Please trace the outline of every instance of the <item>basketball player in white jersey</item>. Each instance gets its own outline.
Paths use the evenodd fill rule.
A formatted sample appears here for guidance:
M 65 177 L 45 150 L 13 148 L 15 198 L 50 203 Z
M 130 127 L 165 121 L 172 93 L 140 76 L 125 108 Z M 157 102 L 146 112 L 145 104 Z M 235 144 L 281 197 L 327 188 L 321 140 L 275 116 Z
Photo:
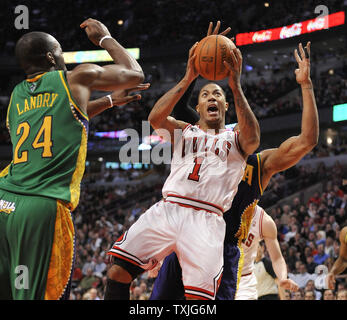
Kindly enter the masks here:
M 260 241 L 264 240 L 267 249 L 269 253 L 273 269 L 278 281 L 278 285 L 288 288 L 291 291 L 296 291 L 300 288 L 295 282 L 287 278 L 287 268 L 286 263 L 282 255 L 277 238 L 277 229 L 273 220 L 262 208 L 257 205 L 255 209 L 247 239 L 242 245 L 244 253 L 244 259 L 241 277 L 236 295 L 235 300 L 255 300 L 264 292 L 258 292 L 259 288 L 266 288 L 275 294 L 278 292 L 277 285 L 275 285 L 269 274 L 267 278 L 264 272 L 255 267 L 254 263 L 256 258 L 259 244 Z M 257 275 L 261 285 L 257 287 Z
M 190 49 L 186 74 L 182 80 L 156 103 L 148 117 L 153 128 L 161 135 L 168 138 L 161 129 L 169 133 L 173 148 L 173 156 L 171 164 L 171 172 L 163 187 L 163 200 L 150 207 L 115 243 L 107 254 L 113 256 L 113 266 L 109 269 L 105 299 L 128 299 L 130 282 L 139 274 L 154 267 L 156 263 L 172 252 L 176 252 L 182 268 L 182 275 L 186 299 L 214 299 L 219 285 L 223 269 L 223 245 L 225 233 L 225 224 L 223 213 L 230 208 L 246 165 L 245 158 L 259 147 L 259 125 L 241 89 L 240 78 L 242 66 L 242 57 L 239 49 L 231 50 L 232 62 L 224 64 L 229 70 L 229 84 L 233 92 L 236 112 L 240 129 L 239 133 L 225 130 L 225 114 L 228 107 L 224 92 L 221 87 L 214 83 L 209 83 L 202 88 L 199 95 L 197 109 L 201 118 L 196 126 L 169 117 L 175 105 L 190 85 L 198 76 L 194 66 L 196 44 Z M 173 136 L 179 131 L 179 138 Z
M 248 156 L 247 165 L 244 176 L 238 187 L 238 191 L 233 200 L 231 208 L 223 216 L 226 222 L 226 236 L 224 242 L 224 268 L 222 280 L 216 298 L 220 300 L 234 300 L 239 281 L 242 273 L 243 257 L 242 242 L 247 240 L 248 235 L 255 207 L 273 175 L 293 166 L 317 144 L 319 133 L 319 121 L 312 83 L 310 77 L 310 41 L 305 48 L 299 43 L 300 57 L 296 49 L 294 54 L 299 66 L 295 71 L 297 81 L 301 86 L 303 98 L 303 109 L 301 125 L 301 133 L 297 136 L 292 136 L 286 140 L 277 148 L 263 150 L 259 153 Z M 175 252 L 165 258 L 154 284 L 150 300 L 176 300 L 184 298 L 181 268 Z M 193 108 L 189 107 L 190 94 L 186 94 L 181 99 L 185 101 L 175 107 L 180 106 L 180 110 L 176 114 L 184 119 L 190 118 L 189 122 L 196 123 L 199 118 Z M 290 283 L 282 282 L 283 289 L 291 290 Z M 192 84 L 187 92 L 193 92 Z M 236 126 L 233 130 L 238 130 Z

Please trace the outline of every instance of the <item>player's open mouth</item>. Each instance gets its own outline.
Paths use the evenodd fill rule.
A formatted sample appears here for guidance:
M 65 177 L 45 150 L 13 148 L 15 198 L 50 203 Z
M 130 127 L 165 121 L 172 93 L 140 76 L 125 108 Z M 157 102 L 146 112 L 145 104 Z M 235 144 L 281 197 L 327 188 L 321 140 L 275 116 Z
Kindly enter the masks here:
M 208 106 L 207 111 L 209 115 L 216 115 L 218 112 L 218 107 L 214 104 L 212 104 Z

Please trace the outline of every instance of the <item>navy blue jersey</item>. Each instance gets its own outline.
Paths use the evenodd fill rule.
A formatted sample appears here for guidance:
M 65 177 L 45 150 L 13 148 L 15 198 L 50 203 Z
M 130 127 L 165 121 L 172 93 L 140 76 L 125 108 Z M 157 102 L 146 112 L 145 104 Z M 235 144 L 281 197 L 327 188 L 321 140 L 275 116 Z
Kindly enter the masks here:
M 174 252 L 167 256 L 164 260 L 157 277 L 154 283 L 153 288 L 151 295 L 149 299 L 152 300 L 185 300 L 185 293 L 184 286 L 182 280 L 182 270 L 179 261 L 175 252 Z
M 241 275 L 243 264 L 243 251 L 241 246 L 242 242 L 247 239 L 253 216 L 254 210 L 263 192 L 261 184 L 261 164 L 260 153 L 248 156 L 244 175 L 238 187 L 238 191 L 233 201 L 230 209 L 223 216 L 226 222 L 226 233 L 224 243 L 224 267 L 222 280 L 216 298 L 219 300 L 234 300 Z
M 261 162 L 260 155 L 259 153 L 253 154 L 248 157 L 244 175 L 238 186 L 238 191 L 233 200 L 231 208 L 225 212 L 223 216 L 226 223 L 226 229 L 225 244 L 236 244 L 240 241 L 244 240 L 247 238 L 254 210 L 263 192 L 261 184 Z
M 260 153 L 248 156 L 244 175 L 238 187 L 238 191 L 233 200 L 232 206 L 228 211 L 224 213 L 224 218 L 226 222 L 226 234 L 224 244 L 224 268 L 223 275 L 219 289 L 216 298 L 220 300 L 233 300 L 235 296 L 241 273 L 243 262 L 243 254 L 241 248 L 241 241 L 247 238 L 248 233 L 251 223 L 254 210 L 263 192 L 261 184 L 261 164 Z M 154 284 L 152 294 L 150 300 L 178 300 L 184 298 L 184 291 L 182 282 L 182 274 L 179 262 L 174 252 L 165 258 Z

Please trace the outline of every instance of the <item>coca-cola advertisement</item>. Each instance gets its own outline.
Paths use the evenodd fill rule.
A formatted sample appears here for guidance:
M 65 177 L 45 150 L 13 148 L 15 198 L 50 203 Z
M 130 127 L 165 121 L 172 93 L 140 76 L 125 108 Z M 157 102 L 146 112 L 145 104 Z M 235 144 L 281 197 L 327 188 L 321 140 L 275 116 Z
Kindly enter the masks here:
M 298 22 L 291 25 L 266 30 L 262 30 L 254 32 L 241 33 L 236 35 L 236 44 L 239 46 L 269 41 L 285 39 L 301 35 L 307 33 L 309 33 L 342 25 L 345 23 L 345 14 L 344 10 L 339 12 L 335 13 L 321 17 L 321 16 L 314 19 L 308 20 L 302 22 Z

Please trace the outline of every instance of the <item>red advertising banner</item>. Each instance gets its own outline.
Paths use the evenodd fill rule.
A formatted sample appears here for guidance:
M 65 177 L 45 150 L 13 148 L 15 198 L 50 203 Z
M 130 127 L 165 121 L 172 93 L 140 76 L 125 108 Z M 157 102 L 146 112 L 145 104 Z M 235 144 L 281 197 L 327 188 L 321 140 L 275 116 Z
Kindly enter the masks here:
M 236 35 L 236 45 L 239 46 L 245 45 L 289 38 L 300 35 L 313 32 L 322 30 L 341 25 L 345 23 L 345 11 L 341 11 L 322 17 L 318 17 L 314 19 L 296 23 L 292 25 L 276 28 L 265 30 L 258 31 L 254 32 L 242 33 Z

